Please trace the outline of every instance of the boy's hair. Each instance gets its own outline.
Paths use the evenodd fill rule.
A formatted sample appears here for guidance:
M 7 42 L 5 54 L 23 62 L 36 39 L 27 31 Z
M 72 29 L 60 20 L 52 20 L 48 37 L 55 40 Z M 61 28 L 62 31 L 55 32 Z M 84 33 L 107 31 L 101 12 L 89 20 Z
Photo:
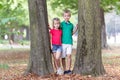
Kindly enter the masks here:
M 54 22 L 55 20 L 60 22 L 60 19 L 56 17 L 57 18 L 53 18 L 52 23 L 54 29 Z M 60 27 L 59 28 L 60 30 Z
M 70 10 L 66 9 L 63 11 L 63 16 L 64 14 L 65 13 L 69 13 L 71 17 L 71 13 Z

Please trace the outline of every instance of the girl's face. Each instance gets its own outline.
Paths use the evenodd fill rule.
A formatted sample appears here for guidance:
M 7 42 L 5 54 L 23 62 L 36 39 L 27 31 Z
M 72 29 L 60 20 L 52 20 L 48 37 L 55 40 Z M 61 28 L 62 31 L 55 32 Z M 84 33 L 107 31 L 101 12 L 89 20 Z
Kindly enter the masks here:
M 66 22 L 68 22 L 71 16 L 70 13 L 64 13 L 63 15 L 63 19 L 64 18 Z
M 54 23 L 53 21 L 54 24 L 53 23 L 55 29 L 59 29 L 60 25 L 60 21 L 54 20 Z

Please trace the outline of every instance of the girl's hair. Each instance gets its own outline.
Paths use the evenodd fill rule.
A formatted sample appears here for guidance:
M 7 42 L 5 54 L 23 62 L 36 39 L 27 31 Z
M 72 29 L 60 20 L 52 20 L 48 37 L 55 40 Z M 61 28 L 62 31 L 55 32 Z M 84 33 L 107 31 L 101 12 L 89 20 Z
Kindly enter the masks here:
M 60 19 L 58 18 L 53 18 L 52 25 L 54 29 L 54 21 L 59 21 L 60 23 Z M 60 27 L 59 28 L 60 30 Z

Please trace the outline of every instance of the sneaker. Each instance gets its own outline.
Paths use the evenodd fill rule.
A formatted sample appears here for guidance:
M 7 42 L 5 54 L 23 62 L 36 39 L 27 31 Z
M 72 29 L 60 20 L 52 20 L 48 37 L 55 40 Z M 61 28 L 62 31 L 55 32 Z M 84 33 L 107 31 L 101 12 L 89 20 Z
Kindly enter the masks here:
M 66 70 L 68 71 L 64 71 L 64 74 L 72 74 L 72 71 L 70 70 Z
M 67 71 L 64 71 L 64 74 L 67 74 Z
M 63 70 L 60 68 L 59 67 L 56 74 L 61 75 L 63 74 Z

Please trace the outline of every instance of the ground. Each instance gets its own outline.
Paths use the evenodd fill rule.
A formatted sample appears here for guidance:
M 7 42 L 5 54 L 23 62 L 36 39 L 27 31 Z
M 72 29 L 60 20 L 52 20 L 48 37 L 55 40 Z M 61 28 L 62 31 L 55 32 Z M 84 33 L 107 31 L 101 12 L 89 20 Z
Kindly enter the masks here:
M 106 73 L 104 76 L 94 77 L 90 76 L 92 75 L 84 76 L 74 74 L 68 75 L 60 75 L 60 76 L 53 74 L 43 77 L 37 76 L 33 74 L 28 74 L 30 75 L 24 76 L 23 74 L 25 71 L 26 70 L 29 57 L 29 50 L 27 49 L 21 49 L 23 50 L 19 49 L 15 50 L 14 49 L 10 50 L 1 50 L 0 53 L 0 80 L 120 80 L 120 47 L 112 47 L 109 49 L 103 49 L 102 52 L 103 63 L 106 71 Z M 75 51 L 74 49 L 73 56 L 75 55 Z M 73 59 L 74 61 L 74 58 Z

